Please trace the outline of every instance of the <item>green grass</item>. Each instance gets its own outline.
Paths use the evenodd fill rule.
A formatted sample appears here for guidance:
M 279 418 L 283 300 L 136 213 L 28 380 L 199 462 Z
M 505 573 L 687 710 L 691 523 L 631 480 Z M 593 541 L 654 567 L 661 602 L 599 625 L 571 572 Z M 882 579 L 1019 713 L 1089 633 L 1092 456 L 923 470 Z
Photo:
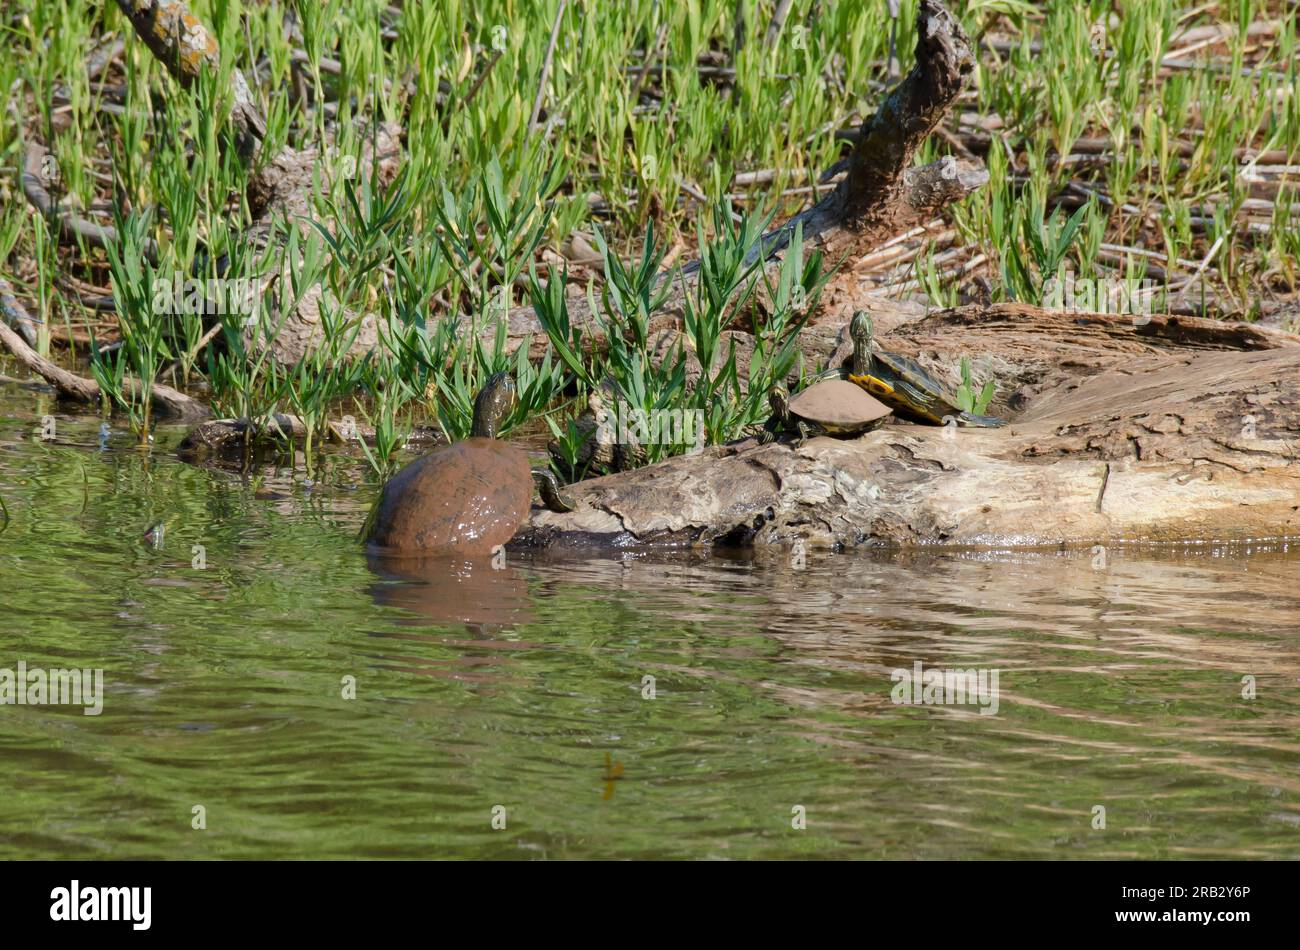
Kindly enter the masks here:
M 56 195 L 124 235 L 115 253 L 64 245 L 23 203 L 15 172 L 23 159 L 13 122 L 0 129 L 6 199 L 0 206 L 0 273 L 12 280 L 43 322 L 40 349 L 49 352 L 53 327 L 124 341 L 120 350 L 92 361 L 94 374 L 144 439 L 151 425 L 147 400 L 120 395 L 113 382 L 125 373 L 174 385 L 207 384 L 217 411 L 257 419 L 292 410 L 308 423 L 307 466 L 327 422 L 353 406 L 379 428 L 379 443 L 366 451 L 379 474 L 390 471 L 409 427 L 435 419 L 451 438 L 467 432 L 472 391 L 491 371 L 515 371 L 523 397 L 510 428 L 547 416 L 561 435 L 600 378 L 612 374 L 629 403 L 703 412 L 710 442 L 733 438 L 763 415 L 767 386 L 794 367 L 793 332 L 812 309 L 791 306 L 794 293 L 816 295 L 824 262 L 800 261 L 781 271 L 774 291 L 785 296 L 757 328 L 761 354 L 746 379 L 721 342 L 758 280 L 739 262 L 761 222 L 788 217 L 816 196 L 804 186 L 845 152 L 833 134 L 872 114 L 886 86 L 887 5 L 796 1 L 774 42 L 764 39 L 775 3 L 749 4 L 745 45 L 735 53 L 732 0 L 566 4 L 534 128 L 528 128 L 559 0 L 408 3 L 398 16 L 377 0 L 290 3 L 195 0 L 191 8 L 214 32 L 223 54 L 221 71 L 183 90 L 150 55 L 112 2 L 14 0 L 0 23 L 0 89 L 57 159 Z M 978 277 L 992 300 L 1034 300 L 1064 268 L 1083 275 L 1140 277 L 1156 264 L 1175 288 L 1204 262 L 1201 285 L 1218 314 L 1252 318 L 1295 290 L 1300 252 L 1288 178 L 1246 182 L 1240 150 L 1282 152 L 1271 164 L 1300 163 L 1294 4 L 1253 0 L 1214 5 L 1163 1 L 1111 2 L 976 0 L 951 5 L 981 49 L 970 89 L 917 161 L 964 147 L 988 163 L 990 184 L 948 214 L 952 248 L 916 253 L 901 285 L 942 306 L 962 302 Z M 228 146 L 220 101 L 231 68 L 252 78 L 268 123 L 262 161 L 284 146 L 308 147 L 336 126 L 337 150 L 321 157 L 312 231 L 281 222 L 290 237 L 261 256 L 246 241 L 248 173 Z M 275 367 L 264 353 L 277 328 L 274 308 L 262 307 L 252 344 L 242 338 L 243 314 L 223 315 L 222 352 L 200 352 L 203 325 L 190 314 L 159 316 L 137 285 L 151 276 L 248 277 L 277 269 L 280 312 L 316 287 L 326 290 L 327 345 L 292 367 Z M 649 280 L 677 242 L 676 257 L 704 256 L 704 279 L 687 309 L 683 342 L 708 369 L 693 386 L 681 379 L 685 348 L 654 366 L 644 330 L 657 305 Z M 398 122 L 405 131 L 403 173 L 384 190 L 353 172 L 368 117 Z M 599 318 L 616 343 L 604 357 L 583 355 L 557 295 L 592 280 Z M 497 329 L 504 309 L 533 302 L 548 329 L 550 353 L 535 365 L 509 354 Z M 386 344 L 358 367 L 337 366 L 360 313 L 374 315 Z M 94 83 L 86 77 L 86 56 L 107 33 L 127 38 L 127 55 Z M 115 292 L 118 314 L 92 315 L 65 288 L 67 278 Z M 567 283 L 559 254 L 576 232 L 602 259 Z M 904 69 L 910 66 L 916 2 L 905 0 L 897 36 Z M 1160 61 L 1189 47 L 1178 31 L 1222 25 L 1222 41 Z M 771 172 L 760 186 L 737 183 L 738 172 Z M 285 33 L 285 11 L 296 10 L 300 36 Z

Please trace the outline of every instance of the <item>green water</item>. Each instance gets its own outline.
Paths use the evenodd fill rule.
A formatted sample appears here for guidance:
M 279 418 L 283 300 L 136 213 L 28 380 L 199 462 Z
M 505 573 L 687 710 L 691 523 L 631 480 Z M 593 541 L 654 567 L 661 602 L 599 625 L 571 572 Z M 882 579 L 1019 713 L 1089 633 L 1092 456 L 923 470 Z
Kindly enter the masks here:
M 399 577 L 392 565 L 371 563 L 353 539 L 373 492 L 349 466 L 332 470 L 308 491 L 291 473 L 268 471 L 260 481 L 179 463 L 169 452 L 180 432 L 166 431 L 147 455 L 120 429 L 101 450 L 96 419 L 59 416 L 56 441 L 33 438 L 49 398 L 0 384 L 0 491 L 11 517 L 0 538 L 0 667 L 100 667 L 105 675 L 102 715 L 67 706 L 0 706 L 0 858 L 341 858 L 1234 857 L 1297 858 L 1300 845 L 1300 549 L 1283 545 L 1170 552 L 1112 549 L 1100 565 L 1089 552 L 968 554 L 811 553 L 802 571 L 782 557 L 609 557 L 540 562 L 512 554 L 505 568 L 452 575 L 437 565 Z M 893 704 L 891 671 L 924 666 L 999 671 L 999 708 Z M 157 546 L 144 536 L 159 521 L 167 526 Z M 1244 676 L 1254 676 L 1256 698 L 1242 698 Z M 344 677 L 356 677 L 356 698 L 343 697 Z M 206 569 L 193 567 L 194 545 L 203 545 Z M 1105 807 L 1105 829 L 1093 828 L 1095 806 Z

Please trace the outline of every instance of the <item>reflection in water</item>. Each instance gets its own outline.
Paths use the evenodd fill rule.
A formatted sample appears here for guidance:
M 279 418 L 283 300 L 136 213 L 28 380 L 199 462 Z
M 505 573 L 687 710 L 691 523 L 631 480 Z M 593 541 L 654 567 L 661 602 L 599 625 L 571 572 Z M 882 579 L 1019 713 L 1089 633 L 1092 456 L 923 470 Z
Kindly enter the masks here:
M 802 571 L 778 555 L 675 555 L 531 560 L 513 554 L 506 569 L 370 557 L 355 539 L 373 490 L 297 489 L 287 474 L 253 482 L 176 463 L 161 444 L 155 455 L 32 443 L 29 418 L 6 420 L 0 400 L 0 487 L 12 519 L 0 539 L 0 600 L 6 607 L 0 666 L 104 668 L 104 711 L 98 718 L 55 706 L 0 706 L 0 856 L 374 857 L 1297 857 L 1300 820 L 1300 551 L 1284 544 L 1196 549 L 1114 548 L 1100 561 L 1088 551 L 810 554 Z M 895 705 L 892 671 L 925 669 L 999 671 L 998 714 L 984 717 L 974 705 Z M 60 435 L 93 446 L 97 421 L 60 423 Z M 207 807 L 209 831 L 197 837 L 188 826 L 193 804 Z M 144 528 L 167 524 L 157 546 L 141 541 Z M 1106 830 L 1091 826 L 1096 807 L 1106 809 Z M 791 827 L 792 808 L 806 816 L 806 831 Z M 203 546 L 206 567 L 194 568 L 193 546 Z
M 376 667 L 487 685 L 506 682 L 510 665 L 503 652 L 524 646 L 499 638 L 503 631 L 533 621 L 527 582 L 517 569 L 503 564 L 495 567 L 490 559 L 468 560 L 446 557 L 399 557 L 376 554 L 372 550 L 366 557 L 369 569 L 382 579 L 368 587 L 377 605 L 400 608 L 401 614 L 394 621 L 402 627 L 463 627 L 466 644 L 475 647 L 461 655 L 431 661 L 404 650 L 376 656 Z M 450 646 L 452 639 L 404 629 L 379 635 L 407 641 L 431 641 Z
M 464 624 L 480 634 L 532 621 L 527 583 L 516 569 L 507 565 L 496 567 L 487 559 L 475 561 L 446 557 L 395 557 L 367 553 L 367 565 L 381 580 L 370 587 L 369 592 L 377 604 L 402 608 L 418 617 L 420 622 L 439 624 Z

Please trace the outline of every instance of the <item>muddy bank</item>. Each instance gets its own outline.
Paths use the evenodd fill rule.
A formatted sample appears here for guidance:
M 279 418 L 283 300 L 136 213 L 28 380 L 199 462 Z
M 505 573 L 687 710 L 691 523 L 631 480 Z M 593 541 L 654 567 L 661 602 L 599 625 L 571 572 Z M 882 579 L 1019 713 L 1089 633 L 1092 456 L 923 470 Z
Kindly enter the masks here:
M 904 314 L 879 340 L 883 347 L 910 355 L 951 380 L 963 354 L 999 384 L 994 409 L 1011 421 L 1003 430 L 950 429 L 894 423 L 854 440 L 815 439 L 798 448 L 743 442 L 571 486 L 577 509 L 564 515 L 535 509 L 512 543 L 539 549 L 606 541 L 623 547 L 659 544 L 754 545 L 805 543 L 812 546 L 901 545 L 1033 545 L 1131 540 L 1196 541 L 1300 535 L 1300 338 L 1247 325 L 1155 315 L 1138 325 L 1131 316 L 1056 313 L 1018 304 L 941 310 L 918 319 Z

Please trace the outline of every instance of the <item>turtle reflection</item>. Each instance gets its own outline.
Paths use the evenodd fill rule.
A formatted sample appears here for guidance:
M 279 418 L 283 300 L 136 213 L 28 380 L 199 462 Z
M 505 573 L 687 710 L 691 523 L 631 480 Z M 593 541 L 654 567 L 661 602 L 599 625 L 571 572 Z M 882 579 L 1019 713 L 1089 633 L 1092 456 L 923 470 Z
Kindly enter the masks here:
M 413 615 L 412 622 L 422 625 L 428 623 L 443 625 L 463 624 L 473 631 L 488 631 L 532 622 L 528 585 L 524 577 L 514 568 L 502 565 L 498 570 L 490 560 L 469 560 L 452 557 L 391 557 L 371 552 L 367 557 L 368 566 L 381 580 L 370 586 L 369 592 L 377 604 L 402 608 Z

